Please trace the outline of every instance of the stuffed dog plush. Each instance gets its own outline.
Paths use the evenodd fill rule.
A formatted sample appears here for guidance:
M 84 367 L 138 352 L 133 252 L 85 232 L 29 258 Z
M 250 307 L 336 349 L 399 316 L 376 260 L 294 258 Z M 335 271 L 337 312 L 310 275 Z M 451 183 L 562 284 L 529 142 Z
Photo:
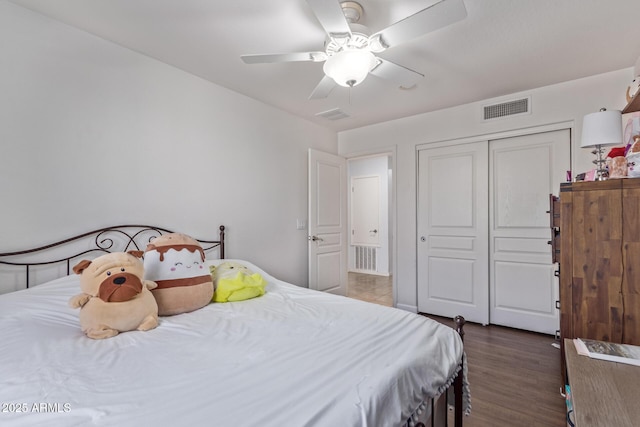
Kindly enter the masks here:
M 157 304 L 150 290 L 157 286 L 154 282 L 143 280 L 143 264 L 141 259 L 142 251 L 132 251 L 128 253 L 120 252 L 109 253 L 92 260 L 82 260 L 72 269 L 75 273 L 80 275 L 82 293 L 70 299 L 69 305 L 74 308 L 81 308 L 79 317 L 82 330 L 89 338 L 100 339 L 112 337 L 121 332 L 136 330 L 145 331 L 155 328 L 158 324 L 158 309 Z

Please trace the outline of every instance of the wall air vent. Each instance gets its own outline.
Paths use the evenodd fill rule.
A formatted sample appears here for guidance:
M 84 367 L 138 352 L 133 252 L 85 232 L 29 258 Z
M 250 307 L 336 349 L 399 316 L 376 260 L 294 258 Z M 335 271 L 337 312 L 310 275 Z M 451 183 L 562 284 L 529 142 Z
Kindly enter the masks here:
M 366 271 L 377 272 L 377 248 L 373 247 L 355 246 L 355 266 L 356 270 L 362 271 Z
M 351 116 L 349 116 L 349 115 L 339 108 L 336 108 L 322 112 L 316 114 L 316 116 L 326 118 L 324 119 L 332 120 L 336 120 L 343 119 Z
M 483 121 L 506 117 L 510 117 L 515 115 L 530 114 L 531 110 L 531 96 L 523 98 L 491 105 L 483 106 Z

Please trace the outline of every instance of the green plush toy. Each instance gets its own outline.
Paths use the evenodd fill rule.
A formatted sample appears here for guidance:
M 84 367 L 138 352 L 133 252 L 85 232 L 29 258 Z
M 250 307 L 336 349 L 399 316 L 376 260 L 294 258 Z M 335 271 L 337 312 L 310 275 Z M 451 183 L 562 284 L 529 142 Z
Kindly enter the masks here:
M 217 266 L 211 266 L 210 269 L 214 283 L 215 290 L 212 301 L 215 302 L 229 302 L 246 300 L 264 295 L 267 282 L 260 274 L 254 273 L 244 265 L 236 262 L 227 261 Z

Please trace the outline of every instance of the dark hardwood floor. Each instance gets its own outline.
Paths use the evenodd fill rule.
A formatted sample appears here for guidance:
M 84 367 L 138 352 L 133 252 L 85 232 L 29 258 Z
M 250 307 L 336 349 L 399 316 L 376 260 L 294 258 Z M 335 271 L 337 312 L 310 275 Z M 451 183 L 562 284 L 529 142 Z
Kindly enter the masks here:
M 468 322 L 465 326 L 465 350 L 468 362 L 472 409 L 470 416 L 464 418 L 465 427 L 503 426 L 554 427 L 566 426 L 566 411 L 565 401 L 561 394 L 560 350 L 550 345 L 555 341 L 552 336 L 513 329 L 494 325 L 484 326 Z M 453 320 L 434 316 L 427 316 L 442 323 L 453 326 Z
M 561 394 L 560 350 L 550 345 L 556 341 L 552 336 L 492 325 L 486 326 L 467 322 L 465 326 L 465 350 L 468 362 L 472 409 L 470 416 L 464 418 L 464 427 L 522 426 L 527 427 L 555 427 L 566 426 L 566 415 L 565 402 Z M 348 296 L 389 306 L 387 297 L 391 292 L 386 293 L 384 282 L 379 276 L 368 277 L 358 277 L 363 275 L 350 273 Z M 454 326 L 451 319 L 427 315 L 435 320 L 450 326 Z M 374 290 L 365 288 L 367 282 L 375 284 Z M 391 287 L 391 280 L 387 278 L 387 290 Z M 362 287 L 366 291 L 361 296 L 359 291 Z M 360 283 L 351 285 L 355 278 Z

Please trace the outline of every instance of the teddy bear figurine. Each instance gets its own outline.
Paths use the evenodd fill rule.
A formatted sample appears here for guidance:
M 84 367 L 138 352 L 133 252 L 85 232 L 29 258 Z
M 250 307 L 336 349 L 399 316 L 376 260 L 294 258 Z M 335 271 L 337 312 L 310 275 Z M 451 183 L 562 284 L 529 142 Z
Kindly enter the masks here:
M 626 94 L 626 98 L 627 102 L 630 102 L 633 97 L 639 92 L 640 88 L 640 76 L 636 76 L 632 81 L 630 85 L 628 86 Z
M 122 252 L 109 253 L 92 260 L 82 260 L 73 269 L 74 273 L 79 274 L 82 293 L 71 298 L 68 304 L 72 307 L 81 309 L 79 317 L 82 331 L 90 338 L 101 339 L 112 337 L 121 332 L 136 330 L 145 331 L 155 328 L 158 324 L 158 306 L 150 290 L 156 287 L 156 283 L 143 279 L 144 270 L 141 251 L 131 251 L 126 253 Z

